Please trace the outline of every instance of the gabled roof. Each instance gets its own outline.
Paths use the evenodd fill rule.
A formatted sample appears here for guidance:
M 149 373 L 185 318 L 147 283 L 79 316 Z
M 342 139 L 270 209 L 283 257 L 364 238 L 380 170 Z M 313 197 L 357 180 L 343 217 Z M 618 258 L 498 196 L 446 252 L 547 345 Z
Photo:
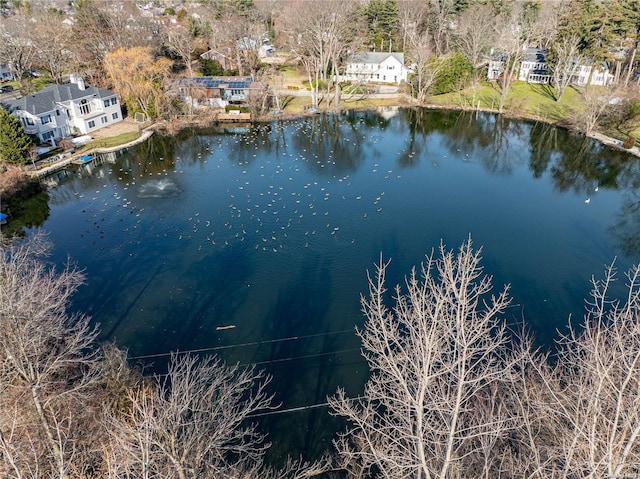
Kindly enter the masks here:
M 385 60 L 390 57 L 394 58 L 404 66 L 404 53 L 398 52 L 366 52 L 364 53 L 360 53 L 355 55 L 351 63 L 353 63 L 381 64 Z
M 10 100 L 5 103 L 10 113 L 18 110 L 22 110 L 34 115 L 37 115 L 55 110 L 57 104 L 74 100 L 78 100 L 91 97 L 102 98 L 112 97 L 115 94 L 111 91 L 95 87 L 86 87 L 83 91 L 76 84 L 70 83 L 61 85 L 51 85 L 35 93 L 16 100 Z

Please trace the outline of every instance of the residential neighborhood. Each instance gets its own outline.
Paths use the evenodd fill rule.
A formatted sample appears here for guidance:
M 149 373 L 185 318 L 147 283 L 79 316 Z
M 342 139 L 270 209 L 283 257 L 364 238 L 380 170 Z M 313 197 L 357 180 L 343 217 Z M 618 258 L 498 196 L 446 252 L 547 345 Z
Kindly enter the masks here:
M 618 96 L 629 96 L 636 84 L 636 39 L 631 20 L 637 13 L 627 0 L 616 0 L 599 14 L 610 26 L 607 35 L 589 36 L 566 20 L 582 8 L 579 3 L 562 0 L 544 2 L 511 0 L 502 11 L 475 1 L 450 11 L 446 5 L 398 0 L 372 0 L 321 4 L 295 0 L 232 0 L 135 3 L 123 0 L 97 5 L 90 0 L 77 4 L 52 1 L 35 1 L 28 11 L 18 2 L 6 4 L 0 26 L 0 104 L 20 121 L 26 133 L 37 143 L 57 144 L 63 137 L 86 135 L 134 116 L 160 121 L 219 111 L 249 111 L 254 120 L 278 110 L 336 108 L 354 92 L 392 92 L 426 105 L 447 93 L 476 87 L 483 77 L 496 95 L 487 108 L 507 109 L 513 82 L 551 86 L 559 103 L 566 88 L 607 87 Z M 523 16 L 528 4 L 537 6 L 535 21 Z M 99 17 L 110 18 L 98 34 Z M 581 130 L 598 119 L 575 124 Z M 92 34 L 73 37 L 78 29 Z M 344 95 L 337 96 L 334 84 L 338 84 Z M 580 14 L 595 19 L 595 12 Z M 598 101 L 584 95 L 581 101 Z

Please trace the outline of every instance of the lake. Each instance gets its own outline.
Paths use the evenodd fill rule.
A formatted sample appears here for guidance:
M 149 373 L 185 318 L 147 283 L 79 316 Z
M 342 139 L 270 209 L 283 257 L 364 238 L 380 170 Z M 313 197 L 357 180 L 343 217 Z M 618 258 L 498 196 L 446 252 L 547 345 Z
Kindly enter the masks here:
M 514 300 L 505 317 L 514 324 L 523 322 L 535 333 L 539 344 L 550 346 L 571 315 L 577 321 L 582 315 L 592 273 L 598 277 L 615 257 L 621 273 L 640 258 L 640 174 L 638 159 L 549 125 L 512 120 L 485 113 L 386 109 L 378 111 L 323 115 L 244 128 L 185 131 L 172 139 L 158 136 L 121 154 L 104 157 L 101 164 L 80 166 L 49 178 L 49 192 L 27 202 L 11 227 L 44 228 L 54 243 L 53 260 L 61 265 L 70 257 L 87 274 L 87 282 L 74 298 L 73 308 L 87 313 L 100 325 L 103 339 L 112 340 L 148 366 L 148 372 L 162 371 L 171 350 L 221 354 L 227 361 L 258 365 L 273 376 L 272 389 L 282 411 L 259 418 L 274 444 L 271 456 L 277 460 L 283 453 L 316 455 L 329 447 L 337 422 L 328 415 L 325 398 L 342 385 L 352 397 L 360 394 L 368 373 L 354 328 L 363 324 L 359 296 L 367 291 L 367 273 L 381 257 L 392 260 L 388 275 L 392 287 L 442 241 L 455 249 L 471 235 L 475 246 L 483 248 L 483 265 L 497 289 L 509 282 Z

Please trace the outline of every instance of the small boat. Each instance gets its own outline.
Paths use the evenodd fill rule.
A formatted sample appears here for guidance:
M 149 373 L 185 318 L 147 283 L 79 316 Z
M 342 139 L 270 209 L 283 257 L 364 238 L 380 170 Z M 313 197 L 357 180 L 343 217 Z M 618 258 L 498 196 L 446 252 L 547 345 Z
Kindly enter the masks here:
M 90 154 L 86 155 L 84 155 L 72 161 L 72 163 L 81 165 L 89 163 L 94 159 L 94 156 Z

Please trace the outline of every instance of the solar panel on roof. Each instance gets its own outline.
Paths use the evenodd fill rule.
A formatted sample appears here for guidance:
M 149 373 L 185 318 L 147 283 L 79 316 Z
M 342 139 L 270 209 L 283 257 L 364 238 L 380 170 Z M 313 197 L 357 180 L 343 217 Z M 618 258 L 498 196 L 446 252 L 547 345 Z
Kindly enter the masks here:
M 251 77 L 240 79 L 215 78 L 209 77 L 195 77 L 190 80 L 185 78 L 183 81 L 185 83 L 189 83 L 189 81 L 193 82 L 193 83 L 205 86 L 207 88 L 218 88 L 222 86 L 232 89 L 239 89 L 248 88 L 251 82 Z

